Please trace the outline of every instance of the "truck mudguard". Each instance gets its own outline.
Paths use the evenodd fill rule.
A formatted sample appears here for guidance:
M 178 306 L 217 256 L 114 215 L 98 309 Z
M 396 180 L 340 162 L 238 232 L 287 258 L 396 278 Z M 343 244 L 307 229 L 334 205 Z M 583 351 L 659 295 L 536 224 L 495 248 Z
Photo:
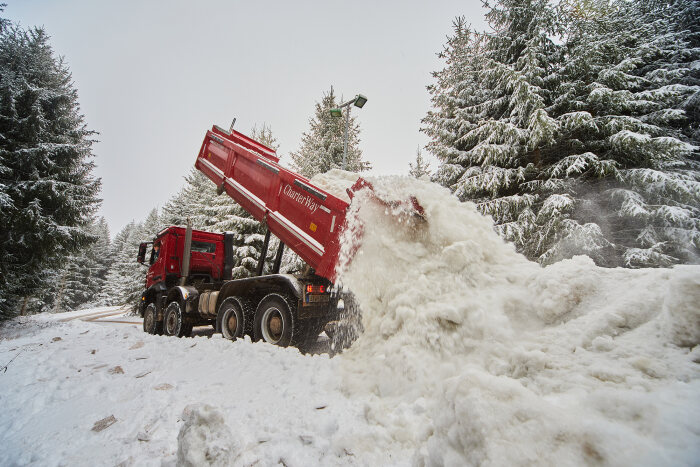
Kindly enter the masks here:
M 261 295 L 266 294 L 273 290 L 277 289 L 278 291 L 291 293 L 300 301 L 303 297 L 303 293 L 300 282 L 295 276 L 288 274 L 269 274 L 271 275 L 258 276 L 246 278 L 224 283 L 219 293 L 216 308 L 218 310 L 219 305 L 227 298 L 231 296 L 249 296 L 257 290 L 259 290 Z
M 194 286 L 176 286 L 171 288 L 168 293 L 167 300 L 168 303 L 175 300 L 180 300 L 184 307 L 184 312 L 187 313 L 196 312 L 197 310 L 194 305 L 199 297 L 199 292 Z

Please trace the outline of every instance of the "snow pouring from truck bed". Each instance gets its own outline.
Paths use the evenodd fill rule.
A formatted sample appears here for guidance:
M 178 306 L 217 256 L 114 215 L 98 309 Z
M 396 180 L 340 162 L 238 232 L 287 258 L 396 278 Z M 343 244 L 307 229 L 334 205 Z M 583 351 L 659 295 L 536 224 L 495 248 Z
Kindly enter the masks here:
M 380 198 L 400 201 L 414 195 L 425 209 L 425 222 L 398 215 L 373 200 L 368 192 L 359 192 L 351 205 L 344 254 L 353 248 L 352 234 L 363 230 L 361 246 L 341 275 L 342 284 L 354 292 L 363 312 L 364 335 L 342 356 L 343 386 L 350 397 L 366 398 L 365 417 L 375 429 L 354 440 L 390 464 L 398 460 L 391 453 L 407 456 L 414 465 L 580 465 L 584 464 L 647 465 L 694 464 L 700 457 L 700 306 L 700 268 L 696 266 L 638 270 L 598 268 L 586 257 L 578 257 L 544 268 L 524 258 L 494 233 L 491 220 L 479 214 L 472 203 L 461 203 L 446 190 L 428 182 L 398 177 L 371 179 Z M 335 192 L 352 182 L 340 172 L 313 181 Z

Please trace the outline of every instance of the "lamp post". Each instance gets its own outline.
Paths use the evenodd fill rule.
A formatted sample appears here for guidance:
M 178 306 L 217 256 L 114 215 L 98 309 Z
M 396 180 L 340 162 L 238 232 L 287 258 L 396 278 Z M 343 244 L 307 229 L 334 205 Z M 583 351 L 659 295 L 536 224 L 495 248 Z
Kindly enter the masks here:
M 333 117 L 342 117 L 342 108 L 346 108 L 346 118 L 344 136 L 344 148 L 342 164 L 342 169 L 346 170 L 347 151 L 348 143 L 349 119 L 350 110 L 349 106 L 352 104 L 359 108 L 363 107 L 367 101 L 367 97 L 361 94 L 358 94 L 352 99 L 340 105 L 339 107 L 331 109 L 330 112 Z

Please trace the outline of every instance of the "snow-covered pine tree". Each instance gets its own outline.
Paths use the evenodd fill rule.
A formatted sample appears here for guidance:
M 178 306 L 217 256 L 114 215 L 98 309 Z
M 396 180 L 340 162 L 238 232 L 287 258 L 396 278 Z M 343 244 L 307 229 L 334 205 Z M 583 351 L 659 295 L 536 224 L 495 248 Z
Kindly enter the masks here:
M 211 218 L 211 212 L 207 212 L 207 207 L 211 205 L 217 197 L 216 192 L 216 187 L 204 174 L 192 167 L 185 177 L 185 183 L 181 189 L 163 206 L 161 218 L 164 225 L 174 225 L 185 226 L 189 217 L 194 229 L 205 229 L 206 226 L 219 221 Z
M 145 282 L 146 267 L 136 262 L 140 242 L 151 240 L 164 226 L 157 209 L 153 209 L 141 224 L 130 223 L 116 236 L 114 242 L 114 260 L 108 272 L 103 291 L 100 295 L 102 303 L 106 305 L 127 305 L 134 309 L 138 306 Z
M 698 244 L 697 114 L 698 80 L 693 64 L 698 61 L 698 4 L 689 0 L 668 2 L 571 0 L 562 5 L 565 35 L 555 21 L 547 1 L 513 0 L 497 2 L 488 14 L 494 33 L 476 34 L 458 20 L 442 56 L 448 61 L 444 70 L 435 73 L 436 83 L 430 87 L 434 109 L 426 118 L 424 131 L 433 138 L 428 148 L 442 161 L 434 179 L 451 188 L 461 199 L 476 200 L 481 211 L 494 217 L 497 230 L 528 256 L 546 264 L 576 254 L 588 254 L 601 265 L 662 265 L 695 260 Z M 559 46 L 550 40 L 559 33 L 562 39 Z
M 0 280 L 0 319 L 22 311 L 25 303 L 43 287 L 43 271 L 63 262 L 68 255 L 95 240 L 85 229 L 99 203 L 100 180 L 94 177 L 91 146 L 94 133 L 86 128 L 78 103 L 77 92 L 73 86 L 68 68 L 61 58 L 55 58 L 44 29 L 36 28 L 25 31 L 4 21 L 0 33 L 0 152 Z
M 229 231 L 234 233 L 233 248 L 234 266 L 232 270 L 232 279 L 254 276 L 263 245 L 266 229 L 264 225 L 255 219 L 237 203 L 226 194 L 217 195 L 216 190 L 212 182 L 207 179 L 208 189 L 213 195 L 212 200 L 208 205 L 203 207 L 209 221 L 204 230 L 219 232 Z M 267 261 L 271 261 L 272 247 L 268 251 Z M 206 177 L 200 173 L 201 177 Z
M 108 256 L 110 259 L 110 264 L 106 274 L 102 288 L 98 294 L 97 305 L 108 306 L 112 306 L 118 304 L 118 299 L 122 282 L 119 276 L 121 265 L 118 264 L 119 257 L 126 248 L 128 241 L 136 227 L 135 221 L 131 221 L 116 234 L 109 247 Z
M 493 30 L 489 33 L 480 33 L 470 29 L 463 18 L 456 18 L 453 32 L 440 56 L 447 62 L 445 68 L 432 74 L 437 82 L 428 87 L 433 108 L 424 119 L 423 131 L 432 138 L 427 148 L 441 161 L 433 179 L 450 188 L 461 200 L 475 200 L 481 212 L 493 216 L 498 232 L 516 244 L 521 251 L 537 259 L 546 249 L 545 240 L 560 221 L 561 213 L 571 201 L 566 195 L 563 186 L 535 185 L 543 155 L 552 143 L 556 123 L 546 111 L 557 83 L 553 60 L 559 48 L 551 39 L 556 30 L 555 14 L 546 0 L 500 0 L 490 7 L 487 18 Z M 543 209 L 548 213 L 538 219 L 538 212 Z
M 654 1 L 589 1 L 584 5 L 575 1 L 562 4 L 569 23 L 560 93 L 551 110 L 559 119 L 558 162 L 549 166 L 546 172 L 551 178 L 574 177 L 579 181 L 572 190 L 577 203 L 571 215 L 582 223 L 595 224 L 608 242 L 615 245 L 618 260 L 613 263 L 632 267 L 647 266 L 664 266 L 680 262 L 697 262 L 700 245 L 700 76 L 696 70 L 700 57 L 700 5 L 692 0 Z M 567 254 L 556 245 L 546 253 L 555 259 Z
M 317 174 L 326 172 L 335 168 L 341 168 L 343 159 L 344 143 L 345 117 L 339 118 L 331 115 L 330 110 L 337 107 L 339 103 L 331 86 L 330 92 L 323 95 L 321 102 L 317 102 L 315 108 L 315 116 L 309 120 L 310 130 L 303 134 L 300 149 L 290 154 L 295 170 L 309 178 Z M 371 164 L 363 160 L 361 151 L 359 147 L 359 126 L 354 117 L 350 116 L 348 135 L 348 145 L 346 165 L 347 171 L 359 172 L 371 169 Z M 351 107 L 344 109 L 348 111 Z
M 72 311 L 79 308 L 95 299 L 99 289 L 94 289 L 100 285 L 93 278 L 91 274 L 91 261 L 87 254 L 72 254 L 67 259 L 64 267 L 57 271 L 52 282 L 46 284 L 46 289 L 50 294 L 51 300 L 46 302 L 46 307 L 41 311 L 60 312 Z
M 100 217 L 94 226 L 95 234 L 98 238 L 97 242 L 89 248 L 89 252 L 92 262 L 91 270 L 93 271 L 93 276 L 99 285 L 96 291 L 96 295 L 102 289 L 113 258 L 110 255 L 112 250 L 111 245 L 111 238 L 108 224 L 104 217 Z M 96 302 L 98 298 L 94 297 L 90 302 Z
M 162 218 L 164 225 L 185 225 L 188 217 L 192 220 L 193 228 L 215 232 L 230 231 L 236 233 L 233 244 L 234 254 L 234 267 L 232 271 L 233 278 L 249 277 L 255 273 L 257 264 L 264 239 L 265 231 L 264 226 L 256 220 L 231 198 L 225 194 L 217 195 L 215 185 L 201 172 L 193 168 L 185 178 L 186 182 L 183 189 L 164 205 Z M 273 248 L 268 253 L 272 254 Z
M 11 22 L 9 19 L 0 17 L 0 33 L 4 33 L 5 32 L 7 28 L 11 27 Z M 1 5 L 0 3 L 0 13 L 4 12 L 4 8 L 6 7 L 6 3 L 2 3 Z
M 416 153 L 415 165 L 414 163 L 409 163 L 409 175 L 415 178 L 420 178 L 426 176 L 430 176 L 430 165 L 424 158 L 421 150 L 419 146 Z
M 251 138 L 276 151 L 279 147 L 279 145 L 276 138 L 273 134 L 270 126 L 265 123 L 263 123 L 258 129 L 258 125 L 254 125 L 251 131 Z
M 140 226 L 132 222 L 125 227 L 115 239 L 114 246 L 121 246 L 120 250 L 116 252 L 112 266 L 108 272 L 103 290 L 104 304 L 110 306 L 135 305 L 142 291 L 145 280 L 145 268 L 136 262 L 139 242 L 143 240 L 140 234 Z
M 47 296 L 44 301 L 43 311 L 61 312 L 74 310 L 98 304 L 98 295 L 103 290 L 110 261 L 110 242 L 109 231 L 106 221 L 101 217 L 89 226 L 89 233 L 98 238 L 96 242 L 69 256 L 64 267 L 56 271 L 53 275 L 53 280 L 48 282 L 46 286 Z

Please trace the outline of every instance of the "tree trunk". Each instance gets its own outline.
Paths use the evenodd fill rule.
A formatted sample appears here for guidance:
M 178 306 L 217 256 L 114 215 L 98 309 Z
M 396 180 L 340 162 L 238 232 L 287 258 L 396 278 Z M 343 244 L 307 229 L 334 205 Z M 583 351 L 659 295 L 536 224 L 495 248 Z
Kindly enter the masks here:
M 65 289 L 66 279 L 68 272 L 66 271 L 63 275 L 61 279 L 61 284 L 52 310 L 53 314 L 61 311 L 62 302 Z
M 26 314 L 27 302 L 28 304 L 29 297 L 27 296 L 28 297 L 24 297 L 22 305 L 20 312 L 20 316 L 25 316 Z

